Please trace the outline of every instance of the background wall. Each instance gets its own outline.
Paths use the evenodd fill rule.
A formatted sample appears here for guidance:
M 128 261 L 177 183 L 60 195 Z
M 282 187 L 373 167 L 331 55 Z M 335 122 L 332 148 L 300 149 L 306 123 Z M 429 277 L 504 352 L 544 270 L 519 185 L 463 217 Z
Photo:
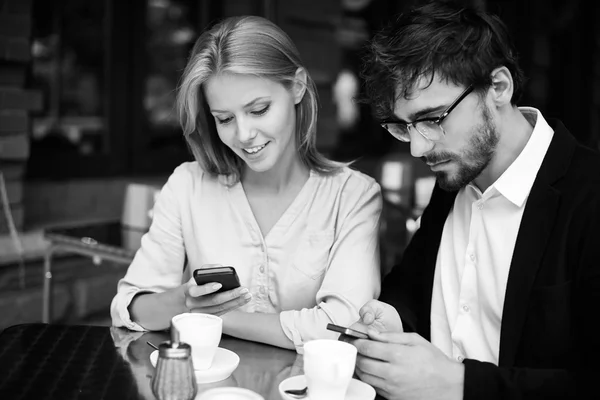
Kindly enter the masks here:
M 0 5 L 0 171 L 4 180 L 0 179 L 0 195 L 0 206 L 7 201 L 12 211 L 12 216 L 16 229 L 21 230 L 24 222 L 23 191 L 23 178 L 26 164 L 29 154 L 29 137 L 30 111 L 41 109 L 42 100 L 39 92 L 26 89 L 26 74 L 30 57 L 32 16 L 31 15 L 31 1 L 9 0 L 1 0 Z M 0 207 L 0 235 L 8 233 L 9 227 L 6 214 Z

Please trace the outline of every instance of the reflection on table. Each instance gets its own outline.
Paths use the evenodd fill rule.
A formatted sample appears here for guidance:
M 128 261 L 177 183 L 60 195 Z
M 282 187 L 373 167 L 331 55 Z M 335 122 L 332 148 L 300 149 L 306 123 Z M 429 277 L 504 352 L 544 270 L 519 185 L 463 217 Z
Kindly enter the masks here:
M 133 332 L 120 328 L 57 325 L 53 324 L 25 324 L 7 328 L 0 335 L 0 399 L 155 399 L 150 388 L 154 370 L 149 357 L 153 350 L 145 341 L 157 345 L 168 338 L 167 332 Z M 198 394 L 212 387 L 236 386 L 253 390 L 268 400 L 280 400 L 278 385 L 285 379 L 291 376 L 302 374 L 302 357 L 292 351 L 224 336 L 219 346 L 237 353 L 240 358 L 240 364 L 231 376 L 224 381 L 199 385 Z

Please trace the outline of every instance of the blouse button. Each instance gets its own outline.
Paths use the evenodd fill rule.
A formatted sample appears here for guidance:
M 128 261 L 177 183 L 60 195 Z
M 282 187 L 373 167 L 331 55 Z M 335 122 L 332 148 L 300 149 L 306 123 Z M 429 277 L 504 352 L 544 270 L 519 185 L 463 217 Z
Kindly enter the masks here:
M 264 273 L 265 269 L 264 266 L 261 265 L 259 270 L 260 270 L 261 273 Z
M 264 294 L 265 292 L 265 288 L 261 286 L 259 290 L 261 294 Z

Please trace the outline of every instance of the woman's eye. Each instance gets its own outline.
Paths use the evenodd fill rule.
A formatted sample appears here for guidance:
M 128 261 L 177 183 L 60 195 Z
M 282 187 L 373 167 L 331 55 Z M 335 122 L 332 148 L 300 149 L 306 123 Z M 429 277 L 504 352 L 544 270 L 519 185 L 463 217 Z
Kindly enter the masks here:
M 260 110 L 250 112 L 254 115 L 258 115 L 259 116 L 263 115 L 269 110 L 270 106 L 271 105 L 267 105 L 267 106 Z
M 216 119 L 218 123 L 218 124 L 223 125 L 227 124 L 228 123 L 232 120 L 232 117 L 231 117 L 224 119 L 216 118 Z

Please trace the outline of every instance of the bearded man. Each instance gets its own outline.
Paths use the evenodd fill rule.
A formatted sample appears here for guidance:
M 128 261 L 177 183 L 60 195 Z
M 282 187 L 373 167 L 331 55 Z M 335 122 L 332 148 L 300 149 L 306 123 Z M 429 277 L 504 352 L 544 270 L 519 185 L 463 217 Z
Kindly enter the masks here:
M 375 387 L 379 394 L 389 399 L 552 399 L 596 397 L 600 354 L 600 180 L 600 158 L 598 153 L 579 144 L 560 121 L 547 119 L 536 108 L 516 106 L 525 81 L 505 24 L 494 15 L 446 2 L 433 2 L 405 13 L 372 40 L 363 73 L 370 100 L 383 127 L 397 139 L 407 143 L 413 156 L 427 163 L 438 180 L 417 231 L 400 262 L 384 280 L 380 298 L 363 305 L 356 328 L 368 331 L 370 339 L 352 340 L 359 352 L 356 371 L 361 379 Z

